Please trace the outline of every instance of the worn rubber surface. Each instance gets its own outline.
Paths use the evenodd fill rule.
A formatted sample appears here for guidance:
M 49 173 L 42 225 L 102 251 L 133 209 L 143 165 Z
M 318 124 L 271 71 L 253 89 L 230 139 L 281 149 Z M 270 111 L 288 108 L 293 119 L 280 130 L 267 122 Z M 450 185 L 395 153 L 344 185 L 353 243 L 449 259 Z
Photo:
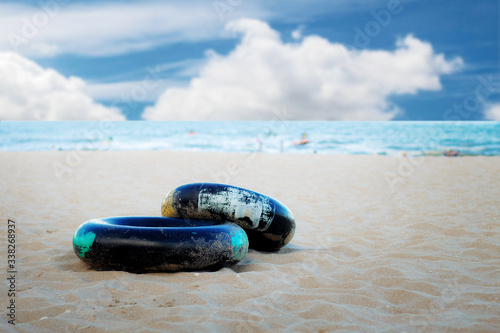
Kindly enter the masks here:
M 229 266 L 241 260 L 248 251 L 248 239 L 243 229 L 234 224 L 222 221 L 212 221 L 186 220 L 162 217 L 111 217 L 87 221 L 79 226 L 73 235 L 73 248 L 78 257 L 83 261 L 93 266 L 108 269 L 135 271 L 170 271 L 202 269 L 213 266 Z
M 249 190 L 229 185 L 208 183 L 194 183 L 180 186 L 169 192 L 162 203 L 162 215 L 166 217 L 189 219 L 198 219 L 228 221 L 236 223 L 246 231 L 249 239 L 251 248 L 267 251 L 275 251 L 286 245 L 293 237 L 295 230 L 295 223 L 293 215 L 287 207 L 278 201 L 262 194 Z

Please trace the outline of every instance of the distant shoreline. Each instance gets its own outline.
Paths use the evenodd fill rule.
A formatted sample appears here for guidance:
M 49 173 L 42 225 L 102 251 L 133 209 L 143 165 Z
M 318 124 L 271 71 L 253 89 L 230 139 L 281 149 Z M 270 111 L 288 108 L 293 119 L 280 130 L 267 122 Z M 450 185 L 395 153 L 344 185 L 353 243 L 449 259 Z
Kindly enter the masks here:
M 297 121 L 265 122 L 232 122 L 37 122 L 0 122 L 0 151 L 49 151 L 53 150 L 72 151 L 127 151 L 136 150 L 153 151 L 158 150 L 183 151 L 289 153 L 349 155 L 383 155 L 398 156 L 402 155 L 419 156 L 441 155 L 451 151 L 461 155 L 500 156 L 500 122 L 319 122 Z

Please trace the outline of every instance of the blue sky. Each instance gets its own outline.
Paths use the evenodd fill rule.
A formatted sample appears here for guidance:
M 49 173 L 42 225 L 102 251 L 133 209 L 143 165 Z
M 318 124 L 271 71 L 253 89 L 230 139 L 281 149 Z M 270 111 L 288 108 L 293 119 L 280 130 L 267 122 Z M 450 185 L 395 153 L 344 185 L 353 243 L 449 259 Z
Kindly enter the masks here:
M 270 119 L 329 120 L 500 120 L 499 2 L 495 0 L 462 1 L 456 0 L 342 0 L 334 1 L 312 0 L 264 1 L 237 0 L 149 1 L 83 1 L 44 0 L 0 2 L 0 88 L 0 119 L 73 120 L 101 119 L 158 120 L 262 120 Z

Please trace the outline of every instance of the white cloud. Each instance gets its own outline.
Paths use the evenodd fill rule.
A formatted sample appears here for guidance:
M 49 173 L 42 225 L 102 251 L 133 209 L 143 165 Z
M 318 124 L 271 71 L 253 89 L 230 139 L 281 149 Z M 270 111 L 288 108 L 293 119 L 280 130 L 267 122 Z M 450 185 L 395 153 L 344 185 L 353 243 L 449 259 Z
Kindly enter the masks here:
M 304 25 L 300 25 L 296 30 L 292 31 L 291 35 L 293 39 L 298 40 L 302 38 L 302 32 L 305 27 Z
M 141 69 L 122 73 L 113 77 L 106 77 L 110 82 L 87 82 L 85 86 L 84 92 L 95 99 L 123 103 L 132 100 L 132 102 L 155 102 L 159 97 L 167 88 L 184 86 L 188 80 L 199 73 L 199 71 L 206 62 L 202 59 L 187 59 L 178 62 L 159 64 Z M 132 76 L 135 80 L 129 80 Z M 141 79 L 137 80 L 138 76 Z
M 44 69 L 35 63 L 12 52 L 0 52 L 0 120 L 126 120 L 117 108 L 109 108 L 96 103 L 84 93 L 85 84 L 81 79 L 74 77 L 67 78 L 51 69 Z
M 414 94 L 421 90 L 441 90 L 440 75 L 450 73 L 462 67 L 461 58 L 446 60 L 443 55 L 434 53 L 431 45 L 412 36 L 399 40 L 395 51 L 369 50 L 349 50 L 344 45 L 330 42 L 318 36 L 307 36 L 299 42 L 286 44 L 281 41 L 279 34 L 262 21 L 247 19 L 241 19 L 227 23 L 226 31 L 243 35 L 240 44 L 228 56 L 221 56 L 212 52 L 209 56 L 206 65 L 187 87 L 167 89 L 154 106 L 146 108 L 142 118 L 150 120 L 250 120 L 274 119 L 273 110 L 286 107 L 295 119 L 313 120 L 391 120 L 400 110 L 387 100 L 391 95 Z
M 108 83 L 87 83 L 83 89 L 84 93 L 97 100 L 121 103 L 129 101 L 136 102 L 155 102 L 159 97 L 167 88 L 179 86 L 181 82 L 165 80 L 157 81 L 148 78 L 147 80 L 137 81 L 128 81 Z
M 163 45 L 179 42 L 187 42 L 221 38 L 220 31 L 224 24 L 210 2 L 204 0 L 163 2 L 155 1 L 112 3 L 104 3 L 94 2 L 86 4 L 73 4 L 60 0 L 41 0 L 39 6 L 0 4 L 0 30 L 2 34 L 0 41 L 0 51 L 14 51 L 30 57 L 42 57 L 68 53 L 95 56 L 107 56 L 148 49 Z M 244 13 L 257 16 L 264 16 L 249 2 L 227 17 L 236 17 Z
M 252 1 L 232 0 L 184 0 L 160 1 L 156 0 L 112 2 L 83 2 L 75 3 L 65 0 L 41 0 L 32 5 L 11 3 L 0 3 L 0 51 L 14 51 L 31 58 L 49 57 L 61 54 L 74 54 L 90 56 L 109 56 L 150 49 L 160 46 L 181 42 L 194 42 L 225 38 L 220 32 L 227 21 L 245 17 L 263 20 L 277 20 L 281 22 L 303 23 L 327 12 L 341 13 L 347 11 L 366 10 L 375 6 L 386 4 L 388 0 L 374 0 L 368 3 L 364 0 L 309 0 Z
M 485 119 L 490 120 L 496 121 L 500 121 L 500 103 L 495 103 L 497 104 L 490 104 L 486 106 L 485 111 Z

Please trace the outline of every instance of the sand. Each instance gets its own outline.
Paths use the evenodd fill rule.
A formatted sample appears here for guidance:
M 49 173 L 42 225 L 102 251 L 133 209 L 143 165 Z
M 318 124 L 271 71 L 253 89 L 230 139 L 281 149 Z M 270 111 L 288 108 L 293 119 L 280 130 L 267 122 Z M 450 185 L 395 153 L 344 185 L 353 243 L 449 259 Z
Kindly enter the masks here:
M 2 314 L 0 331 L 7 332 L 193 332 L 199 331 L 232 332 L 274 331 L 319 332 L 338 330 L 353 331 L 421 332 L 500 331 L 500 157 L 430 157 L 420 160 L 381 156 L 281 155 L 153 151 L 67 152 L 0 152 L 2 240 L 6 239 L 8 218 L 16 222 L 16 326 L 7 324 L 8 284 L 2 289 Z M 191 182 L 223 182 L 257 191 L 273 197 L 287 205 L 295 215 L 298 230 L 291 243 L 275 254 L 251 250 L 239 264 L 216 271 L 135 274 L 121 271 L 96 270 L 80 261 L 72 249 L 72 233 L 84 221 L 98 217 L 132 215 L 159 215 L 162 198 L 172 187 Z M 1 268 L 7 271 L 7 243 L 2 241 Z

